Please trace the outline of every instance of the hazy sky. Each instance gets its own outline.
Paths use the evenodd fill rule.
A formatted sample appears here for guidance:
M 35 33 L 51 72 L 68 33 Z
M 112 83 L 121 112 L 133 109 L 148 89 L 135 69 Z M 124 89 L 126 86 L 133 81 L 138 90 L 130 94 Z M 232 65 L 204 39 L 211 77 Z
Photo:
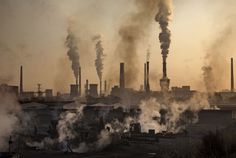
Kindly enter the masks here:
M 79 39 L 78 44 L 79 51 L 81 58 L 82 75 L 83 83 L 87 79 L 92 82 L 98 83 L 98 79 L 94 62 L 96 56 L 95 49 L 95 45 L 91 40 L 94 35 L 101 34 L 106 57 L 104 63 L 104 79 L 108 76 L 118 76 L 113 74 L 107 74 L 110 63 L 114 61 L 114 52 L 118 39 L 118 29 L 131 12 L 135 12 L 136 7 L 133 0 L 0 0 L 0 83 L 6 82 L 10 84 L 18 84 L 19 80 L 19 69 L 20 65 L 24 65 L 24 84 L 26 90 L 37 89 L 37 83 L 41 83 L 43 88 L 51 88 L 65 92 L 69 90 L 69 84 L 74 82 L 73 73 L 70 67 L 70 62 L 66 54 L 67 50 L 64 43 L 67 33 L 68 22 L 71 18 L 75 23 L 74 27 L 76 35 Z M 167 59 L 168 67 L 168 75 L 171 80 L 171 86 L 191 85 L 193 89 L 204 90 L 204 84 L 202 74 L 202 66 L 209 65 L 215 67 L 219 70 L 217 76 L 215 76 L 219 89 L 228 89 L 230 85 L 229 80 L 229 65 L 230 57 L 236 57 L 235 48 L 235 42 L 236 0 L 173 0 L 173 13 L 170 28 L 172 33 L 170 53 Z M 144 37 L 144 41 L 138 47 L 138 59 L 137 64 L 140 68 L 139 77 L 135 88 L 139 88 L 139 85 L 143 83 L 143 63 L 146 59 L 146 49 L 150 47 L 151 56 L 150 60 L 151 82 L 151 88 L 155 90 L 159 89 L 159 80 L 161 76 L 161 57 L 159 45 L 158 35 L 160 31 L 158 23 L 153 18 L 153 22 L 151 25 L 150 36 Z M 114 62 L 118 66 L 114 68 L 114 72 L 118 71 L 119 61 Z

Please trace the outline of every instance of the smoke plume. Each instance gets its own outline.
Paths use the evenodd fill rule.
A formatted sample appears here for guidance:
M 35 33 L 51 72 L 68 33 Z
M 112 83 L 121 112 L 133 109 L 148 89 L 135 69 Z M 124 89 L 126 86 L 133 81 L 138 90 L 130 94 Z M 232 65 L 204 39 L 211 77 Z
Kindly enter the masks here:
M 104 50 L 102 46 L 101 36 L 96 36 L 92 39 L 95 41 L 96 41 L 96 47 L 95 45 L 96 53 L 96 57 L 95 64 L 97 73 L 100 80 L 101 82 L 102 78 L 103 65 L 103 61 L 105 54 L 104 56 L 103 50 Z
M 77 45 L 77 39 L 73 31 L 71 26 L 69 26 L 69 28 L 67 30 L 67 35 L 65 44 L 68 49 L 67 54 L 69 58 L 69 59 L 72 63 L 71 67 L 74 73 L 74 74 L 76 81 L 76 85 L 77 83 L 79 72 L 80 62 L 79 58 L 80 60 L 80 58 Z
M 160 0 L 158 3 L 158 8 L 159 10 L 156 16 L 156 21 L 159 22 L 161 30 L 161 33 L 159 35 L 159 40 L 161 44 L 162 54 L 163 60 L 163 77 L 166 77 L 166 67 L 165 65 L 167 56 L 169 52 L 169 48 L 171 40 L 170 38 L 171 34 L 170 30 L 168 29 L 168 25 L 170 20 L 171 10 L 172 10 L 171 6 L 172 2 L 171 0 Z
M 137 51 L 137 47 L 138 45 L 144 38 L 148 34 L 149 30 L 149 27 L 155 15 L 155 13 L 157 6 L 157 0 L 150 0 L 146 1 L 142 0 L 135 0 L 135 3 L 137 7 L 137 11 L 131 14 L 128 19 L 124 21 L 124 23 L 120 26 L 119 31 L 120 40 L 118 42 L 117 46 L 115 50 L 115 57 L 114 61 L 117 61 L 117 57 L 118 58 L 127 65 L 125 69 L 126 85 L 128 86 L 132 86 L 135 84 L 133 80 L 133 78 L 137 78 L 138 76 L 138 71 L 139 65 Z M 113 67 L 110 71 L 110 72 L 114 71 Z
M 203 75 L 203 79 L 205 86 L 206 91 L 211 93 L 217 91 L 222 90 L 223 87 L 227 89 L 226 84 L 227 77 L 229 73 L 225 69 L 229 67 L 230 59 L 230 58 L 227 59 L 227 55 L 229 55 L 231 51 L 228 50 L 229 45 L 232 40 L 232 36 L 233 34 L 231 26 L 225 28 L 213 42 L 212 42 L 207 50 L 207 53 L 204 59 L 204 66 L 202 67 Z

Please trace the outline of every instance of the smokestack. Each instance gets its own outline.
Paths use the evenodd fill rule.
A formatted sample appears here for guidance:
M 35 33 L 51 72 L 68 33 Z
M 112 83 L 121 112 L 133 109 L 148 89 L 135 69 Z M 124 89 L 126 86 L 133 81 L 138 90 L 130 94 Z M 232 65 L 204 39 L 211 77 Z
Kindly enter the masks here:
M 144 91 L 146 91 L 146 83 L 147 79 L 146 81 L 147 77 L 147 75 L 146 77 L 147 73 L 146 71 L 147 67 L 146 69 L 146 63 L 144 63 Z
M 169 54 L 169 47 L 171 42 L 170 35 L 171 37 L 171 33 L 168 27 L 169 22 L 170 20 L 170 16 L 172 12 L 171 7 L 171 1 L 159 1 L 161 2 L 157 5 L 159 6 L 158 12 L 155 19 L 159 24 L 161 29 L 161 33 L 159 35 L 160 47 L 162 51 L 161 50 L 162 58 L 162 66 L 163 76 L 160 80 L 161 91 L 165 93 L 169 91 L 170 80 L 168 79 L 167 74 L 167 63 L 166 63 L 168 52 Z
M 146 65 L 147 67 L 147 71 L 146 74 L 147 72 L 146 77 L 146 92 L 150 92 L 149 78 L 149 63 L 148 61 Z
M 89 83 L 87 78 L 85 86 L 85 94 L 87 97 L 89 90 Z
M 23 66 L 21 66 L 20 69 L 20 96 L 23 92 Z
M 124 71 L 124 63 L 120 63 L 120 88 L 124 89 L 125 87 L 125 77 L 124 74 L 125 76 Z
M 75 85 L 78 85 L 78 79 L 79 78 L 75 77 Z
M 100 80 L 100 96 L 102 96 L 102 77 Z
M 107 83 L 105 79 L 104 84 L 104 92 L 106 95 L 107 87 Z
M 81 67 L 79 67 L 79 95 L 80 97 L 82 93 L 81 88 Z M 78 84 L 78 79 L 76 84 L 77 86 Z
M 231 92 L 234 92 L 234 72 L 233 65 L 234 67 L 233 62 L 233 58 L 231 58 Z

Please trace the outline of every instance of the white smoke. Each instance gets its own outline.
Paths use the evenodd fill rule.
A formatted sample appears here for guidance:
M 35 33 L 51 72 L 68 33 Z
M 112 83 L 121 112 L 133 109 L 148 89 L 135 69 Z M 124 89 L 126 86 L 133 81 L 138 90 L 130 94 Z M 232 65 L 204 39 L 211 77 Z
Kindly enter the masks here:
M 0 93 L 0 132 L 0 150 L 6 150 L 6 149 L 8 146 L 8 141 L 11 134 L 13 134 L 14 131 L 18 130 L 19 127 L 17 126 L 19 121 L 17 115 L 21 110 L 20 105 L 19 105 L 15 96 L 11 94 L 7 93 Z
M 66 140 L 75 138 L 76 136 L 76 131 L 74 129 L 74 124 L 80 120 L 83 116 L 83 111 L 84 105 L 79 105 L 76 112 L 74 113 L 75 112 L 66 111 L 66 112 L 61 114 L 60 116 L 60 120 L 58 122 L 57 129 L 59 136 L 59 142 L 62 142 Z
M 197 114 L 201 109 L 205 109 L 210 108 L 207 98 L 208 98 L 206 94 L 197 93 L 192 96 L 192 98 L 186 101 L 182 102 L 177 102 L 175 101 L 167 105 L 168 104 L 160 104 L 155 98 L 151 98 L 147 100 L 142 101 L 139 107 L 141 109 L 141 113 L 138 120 L 140 122 L 142 129 L 143 132 L 147 132 L 150 129 L 155 129 L 156 132 L 168 131 L 171 132 L 177 132 L 183 128 L 185 127 L 177 123 L 179 122 L 181 118 L 183 113 L 187 111 L 185 110 L 190 110 L 194 115 L 193 122 L 197 122 Z M 167 111 L 166 116 L 166 124 L 160 124 L 160 119 L 161 115 L 160 113 L 161 109 L 163 109 Z

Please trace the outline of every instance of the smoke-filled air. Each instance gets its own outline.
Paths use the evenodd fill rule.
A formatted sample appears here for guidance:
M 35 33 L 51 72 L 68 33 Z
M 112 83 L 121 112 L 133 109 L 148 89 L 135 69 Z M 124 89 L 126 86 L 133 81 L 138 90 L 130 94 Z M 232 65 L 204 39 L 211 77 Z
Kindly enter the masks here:
M 120 158 L 236 158 L 236 85 L 235 79 L 236 39 L 236 1 L 206 0 L 79 0 L 0 0 L 0 158 Z
M 80 64 L 80 59 L 78 47 L 78 43 L 77 43 L 78 41 L 74 32 L 73 31 L 72 26 L 69 26 L 67 30 L 67 35 L 66 39 L 65 44 L 68 50 L 67 53 L 68 56 L 70 61 L 71 61 L 71 67 L 75 77 L 76 83 L 77 84 L 78 84 L 78 80 Z

